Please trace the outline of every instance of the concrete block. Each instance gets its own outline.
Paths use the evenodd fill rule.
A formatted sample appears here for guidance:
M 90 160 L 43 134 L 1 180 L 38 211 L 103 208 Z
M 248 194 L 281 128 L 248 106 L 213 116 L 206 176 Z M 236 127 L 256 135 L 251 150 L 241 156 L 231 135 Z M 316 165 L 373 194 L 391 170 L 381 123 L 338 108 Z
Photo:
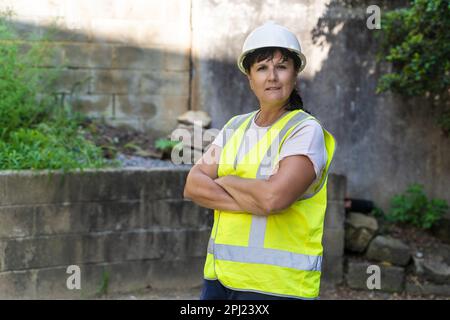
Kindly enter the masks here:
M 41 42 L 25 42 L 16 44 L 18 45 L 19 53 L 25 55 L 30 54 L 30 51 L 33 47 L 33 45 L 37 45 L 42 47 L 42 49 L 47 50 L 46 54 L 41 58 L 44 58 L 37 62 L 37 66 L 42 67 L 59 67 L 63 65 L 64 59 L 64 51 L 61 47 L 50 42 L 45 43 Z
M 65 199 L 70 202 L 91 201 L 106 201 L 117 200 L 130 201 L 140 199 L 142 194 L 141 181 L 142 173 L 136 170 L 105 169 L 103 170 L 84 170 L 83 172 L 75 171 L 68 172 L 65 177 L 66 181 L 65 188 Z M 152 175 L 150 170 L 148 175 Z
M 326 254 L 328 255 L 324 255 L 322 264 L 321 273 L 322 274 L 321 279 L 323 283 L 329 284 L 333 284 L 333 285 L 342 283 L 344 279 L 344 257 L 341 255 Z
M 0 196 L 2 200 L 2 206 L 19 204 L 20 205 L 59 202 L 64 198 L 64 181 L 60 174 L 49 175 L 43 171 L 38 172 L 34 172 L 26 170 L 22 171 L 0 171 Z M 17 190 L 21 190 L 21 192 L 17 192 Z
M 162 110 L 163 106 L 163 97 L 156 95 L 138 95 L 131 94 L 127 95 L 115 95 L 115 104 L 114 117 L 123 118 L 131 117 L 135 117 L 139 118 L 144 121 L 152 118 L 156 116 L 158 112 L 158 110 Z
M 169 71 L 183 71 L 188 72 L 190 67 L 190 53 L 188 48 L 184 49 L 180 48 L 166 48 L 164 52 L 164 70 Z
M 343 256 L 344 252 L 344 235 L 345 233 L 343 229 L 324 229 L 322 244 L 323 244 L 324 255 Z
M 345 176 L 343 175 L 333 174 L 329 174 L 327 184 L 328 189 L 327 190 L 327 197 L 328 201 L 343 201 L 346 195 L 347 181 Z
M 36 294 L 36 271 L 32 270 L 25 270 L 21 271 L 16 271 L 0 272 L 0 299 L 6 299 L 4 300 L 15 299 L 13 300 L 22 299 L 31 299 L 35 298 Z
M 73 107 L 74 111 L 80 112 L 88 116 L 93 117 L 109 117 L 113 116 L 114 110 L 114 104 L 113 95 L 94 95 L 87 94 L 83 95 L 66 96 L 65 100 Z
M 60 236 L 35 238 L 4 240 L 4 244 L 0 246 L 4 246 L 4 253 L 2 271 L 17 270 L 75 264 L 81 262 L 82 245 L 80 237 L 73 235 L 64 235 Z
M 327 203 L 327 207 L 325 217 L 324 228 L 329 229 L 343 229 L 344 227 L 345 215 L 345 211 L 344 202 L 342 201 L 330 201 Z
M 91 70 L 62 69 L 58 72 L 58 76 L 56 80 L 51 87 L 52 92 L 69 94 L 73 92 L 77 92 L 77 94 L 88 94 L 91 90 L 93 79 L 93 75 Z
M 33 232 L 34 207 L 30 206 L 19 206 L 21 207 L 12 206 L 10 207 L 6 206 L 4 207 L 0 207 L 0 238 L 9 238 L 24 237 L 31 236 Z
M 125 69 L 148 70 L 155 70 L 161 72 L 164 66 L 164 54 L 162 50 L 158 48 L 147 48 L 135 46 L 115 46 L 114 53 L 113 68 Z
M 186 253 L 187 257 L 197 257 L 206 258 L 206 255 L 208 243 L 210 237 L 211 231 L 210 229 L 206 229 L 202 230 L 190 230 L 186 231 L 187 236 L 186 238 L 187 244 L 186 249 Z
M 187 259 L 183 259 L 175 261 L 165 261 L 159 260 L 154 262 L 150 271 L 151 287 L 156 289 L 179 288 L 179 289 L 186 288 L 191 288 L 199 286 L 203 283 L 203 270 L 205 259 L 203 258 L 191 258 Z
M 59 205 L 39 205 L 34 208 L 35 221 L 34 228 L 34 236 L 50 235 L 68 233 L 82 231 L 77 228 L 77 224 L 72 224 L 73 221 L 72 216 L 80 217 L 77 206 L 66 204 L 61 204 Z
M 212 227 L 213 219 L 213 210 L 201 207 L 188 200 L 167 199 L 169 200 L 158 200 L 148 203 L 148 211 L 151 216 L 150 225 L 153 226 L 173 228 L 208 228 Z
M 64 65 L 68 67 L 75 68 L 109 68 L 113 67 L 113 46 L 108 44 L 94 43 L 66 43 L 60 46 L 64 53 Z
M 450 297 L 450 285 L 446 284 L 423 283 L 417 283 L 410 281 L 406 281 L 405 288 L 405 290 L 407 294 L 418 295 L 433 295 L 445 297 Z
M 135 94 L 139 93 L 139 85 L 141 77 L 140 72 L 131 70 L 93 70 L 92 73 L 93 80 L 92 81 L 92 93 L 97 94 Z
M 83 264 L 77 264 L 80 269 L 80 289 L 72 288 L 74 289 L 69 289 L 67 285 L 67 279 L 74 273 L 67 273 L 67 266 L 41 269 L 36 270 L 36 291 L 34 299 L 83 299 L 87 298 L 85 289 L 86 277 L 86 273 Z
M 345 234 L 345 248 L 350 251 L 360 253 L 364 252 L 372 239 L 374 235 L 373 232 L 365 228 L 355 229 L 352 227 L 347 227 Z
M 139 90 L 140 94 L 151 95 L 156 94 L 174 96 L 189 96 L 189 72 L 181 72 L 167 71 L 165 72 L 145 72 L 140 75 Z
M 83 262 L 95 263 L 104 262 L 110 263 L 131 260 L 154 259 L 160 258 L 167 247 L 162 239 L 167 239 L 166 232 L 149 230 L 151 231 L 139 231 L 125 232 L 90 234 L 83 236 Z
M 127 231 L 142 228 L 146 228 L 148 224 L 148 220 L 143 209 L 143 204 L 137 201 L 132 201 L 128 202 L 74 203 L 68 203 L 49 205 L 41 205 L 35 207 L 35 213 L 34 236 L 51 235 L 70 233 L 82 233 L 112 231 Z
M 141 176 L 142 192 L 142 199 L 152 200 L 163 199 L 183 199 L 184 188 L 189 170 L 188 168 L 174 170 L 167 168 L 156 168 Z
M 411 258 L 410 247 L 401 241 L 401 240 L 386 236 L 381 236 L 381 235 L 374 238 L 370 243 L 366 253 L 366 257 L 370 260 L 379 261 L 385 261 L 397 265 L 402 266 L 406 266 L 409 262 Z
M 404 288 L 405 275 L 405 271 L 402 267 L 377 265 L 380 267 L 380 290 L 388 292 L 402 292 Z M 368 290 L 367 283 L 368 278 L 373 275 L 373 272 L 368 274 L 368 268 L 372 263 L 365 261 L 356 261 L 350 260 L 347 267 L 346 278 L 347 285 L 351 288 Z

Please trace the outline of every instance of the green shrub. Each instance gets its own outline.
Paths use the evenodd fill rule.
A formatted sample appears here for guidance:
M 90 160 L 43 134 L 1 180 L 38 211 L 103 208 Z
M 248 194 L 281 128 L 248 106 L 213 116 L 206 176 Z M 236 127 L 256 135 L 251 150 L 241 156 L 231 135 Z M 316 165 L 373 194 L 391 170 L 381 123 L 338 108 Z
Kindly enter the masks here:
M 396 222 L 409 223 L 417 227 L 425 229 L 429 228 L 444 215 L 449 208 L 445 200 L 437 199 L 428 200 L 423 190 L 423 186 L 419 184 L 412 184 L 407 190 L 405 194 L 397 195 L 391 199 L 391 209 L 386 217 L 387 221 Z
M 11 169 L 67 169 L 112 166 L 116 166 L 117 162 L 109 163 L 103 158 L 102 150 L 84 138 L 80 125 L 85 117 L 79 113 L 73 112 L 68 104 L 60 105 L 52 92 L 51 88 L 60 71 L 56 68 L 42 68 L 41 65 L 50 65 L 49 60 L 53 53 L 47 41 L 19 41 L 12 24 L 11 13 L 0 12 L 0 170 Z
M 162 138 L 160 138 L 155 141 L 155 148 L 163 153 L 163 158 L 170 158 L 171 154 L 171 152 L 174 147 L 181 146 L 181 145 L 180 141 L 173 141 L 168 139 Z

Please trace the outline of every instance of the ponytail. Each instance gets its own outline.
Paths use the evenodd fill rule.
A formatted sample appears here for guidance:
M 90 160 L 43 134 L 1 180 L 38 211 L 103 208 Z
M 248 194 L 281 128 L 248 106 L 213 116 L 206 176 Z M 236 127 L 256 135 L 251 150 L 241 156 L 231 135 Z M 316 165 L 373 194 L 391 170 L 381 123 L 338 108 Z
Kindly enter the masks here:
M 289 97 L 289 102 L 287 106 L 286 105 L 286 110 L 290 111 L 297 110 L 302 110 L 310 114 L 312 114 L 311 113 L 303 108 L 303 101 L 299 93 L 296 88 L 294 88 Z

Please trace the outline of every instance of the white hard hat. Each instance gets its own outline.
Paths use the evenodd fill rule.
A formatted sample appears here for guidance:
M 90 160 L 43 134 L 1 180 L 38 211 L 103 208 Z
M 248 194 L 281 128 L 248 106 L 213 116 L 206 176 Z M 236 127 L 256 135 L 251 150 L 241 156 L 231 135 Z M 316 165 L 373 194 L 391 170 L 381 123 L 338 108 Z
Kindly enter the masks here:
M 301 59 L 301 64 L 299 72 L 305 68 L 306 64 L 306 58 L 302 52 L 300 44 L 294 33 L 293 33 L 283 26 L 277 24 L 273 21 L 269 21 L 252 31 L 247 37 L 243 45 L 242 52 L 238 59 L 237 63 L 240 70 L 244 73 L 246 72 L 243 66 L 243 61 L 246 55 L 257 49 L 265 47 L 278 47 L 285 48 L 295 53 Z

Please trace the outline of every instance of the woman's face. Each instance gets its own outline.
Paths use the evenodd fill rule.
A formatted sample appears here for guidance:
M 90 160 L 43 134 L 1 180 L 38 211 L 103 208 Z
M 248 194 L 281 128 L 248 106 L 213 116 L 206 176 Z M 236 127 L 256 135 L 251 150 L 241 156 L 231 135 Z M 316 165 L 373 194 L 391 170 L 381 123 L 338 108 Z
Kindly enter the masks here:
M 270 107 L 274 106 L 274 107 L 285 104 L 294 88 L 297 75 L 292 58 L 284 59 L 280 51 L 276 50 L 272 59 L 271 58 L 254 63 L 250 68 L 250 72 L 247 76 L 252 90 L 258 99 L 261 105 Z

